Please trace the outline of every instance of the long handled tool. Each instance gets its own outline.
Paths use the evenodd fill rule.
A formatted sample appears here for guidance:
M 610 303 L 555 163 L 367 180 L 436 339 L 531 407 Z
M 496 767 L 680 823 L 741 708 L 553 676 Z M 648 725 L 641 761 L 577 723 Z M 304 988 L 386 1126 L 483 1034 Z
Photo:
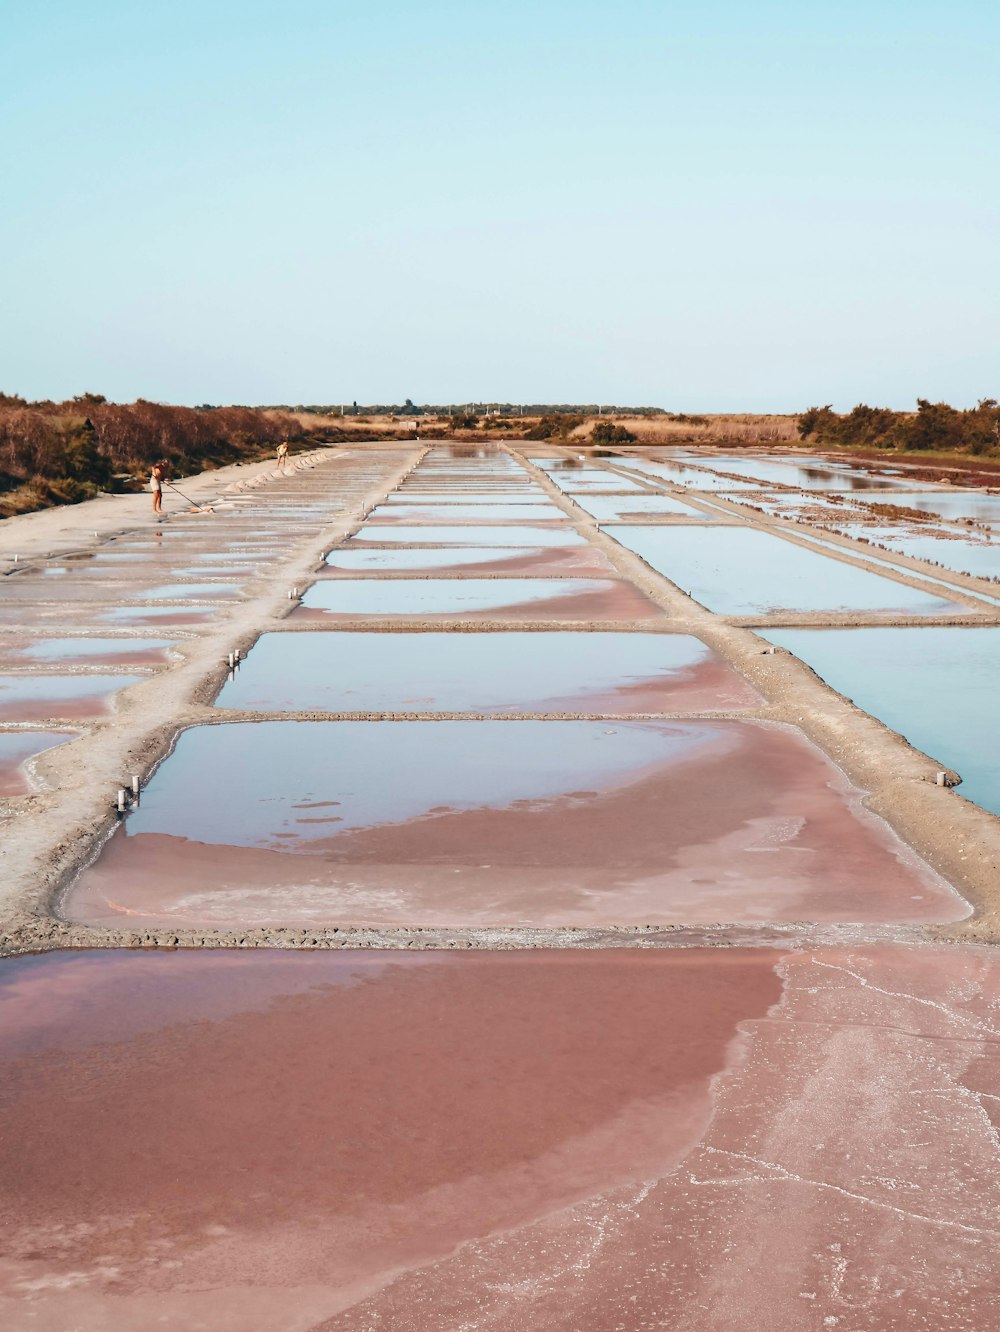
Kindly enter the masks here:
M 203 506 L 199 505 L 189 497 L 182 492 L 171 482 L 164 480 L 163 484 L 167 486 L 178 494 L 198 512 L 213 512 L 212 506 Z

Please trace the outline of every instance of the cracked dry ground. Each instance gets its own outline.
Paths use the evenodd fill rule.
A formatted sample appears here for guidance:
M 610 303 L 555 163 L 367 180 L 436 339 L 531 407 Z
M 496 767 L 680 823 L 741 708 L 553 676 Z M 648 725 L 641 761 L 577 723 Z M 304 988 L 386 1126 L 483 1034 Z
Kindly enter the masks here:
M 793 662 L 765 654 L 768 612 L 709 613 L 636 553 L 650 534 L 754 530 L 756 520 L 713 502 L 710 483 L 669 483 L 630 462 L 438 447 L 358 450 L 220 497 L 211 527 L 179 515 L 158 538 L 141 529 L 16 575 L 0 640 L 9 711 L 5 837 L 69 799 L 75 747 L 118 734 L 133 697 L 196 661 L 200 643 L 261 601 L 256 642 L 240 670 L 197 684 L 138 806 L 58 892 L 54 910 L 77 945 L 0 960 L 3 1251 L 0 1260 L 0 1327 L 44 1332 L 148 1329 L 285 1332 L 733 1329 L 978 1332 L 998 1325 L 1000 967 L 992 946 L 935 936 L 969 920 L 969 902 L 899 835 L 891 784 L 919 787 L 915 818 L 964 804 L 932 781 L 937 764 L 892 739 L 890 787 L 875 810 L 858 781 L 874 724 L 862 717 L 851 765 L 816 745 L 810 716 L 850 706 L 805 671 L 798 693 L 783 681 Z M 918 577 L 894 578 L 828 556 L 832 577 L 866 572 L 864 624 L 994 622 L 986 604 Z M 309 548 L 316 564 L 299 597 L 270 602 L 275 560 Z M 728 581 L 747 600 L 761 587 L 737 566 Z M 174 937 L 209 947 L 109 946 Z M 634 520 L 601 529 L 593 509 Z

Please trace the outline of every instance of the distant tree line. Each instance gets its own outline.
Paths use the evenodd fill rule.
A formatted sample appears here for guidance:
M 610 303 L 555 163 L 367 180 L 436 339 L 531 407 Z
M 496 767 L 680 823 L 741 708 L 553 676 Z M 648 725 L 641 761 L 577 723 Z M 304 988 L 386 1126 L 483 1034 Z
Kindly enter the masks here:
M 982 399 L 974 409 L 956 409 L 947 404 L 918 399 L 917 411 L 908 413 L 860 404 L 845 414 L 837 414 L 830 406 L 812 407 L 798 418 L 799 437 L 827 447 L 865 447 L 874 449 L 908 451 L 963 452 L 980 455 L 1000 452 L 1000 404 L 994 399 Z
M 600 415 L 669 416 L 661 407 L 630 407 L 605 404 L 518 404 L 479 400 L 456 404 L 416 404 L 408 397 L 403 404 L 340 404 L 330 405 L 308 404 L 278 404 L 262 409 L 330 416 L 379 416 L 434 415 L 443 417 L 500 415 L 509 417 L 555 415 L 578 415 L 584 417 Z M 704 419 L 681 415 L 671 419 L 690 421 Z
M 66 402 L 29 402 L 15 395 L 0 394 L 0 516 L 60 503 L 81 501 L 103 490 L 125 489 L 133 478 L 144 478 L 154 461 L 166 459 L 177 476 L 255 456 L 284 438 L 302 438 L 303 428 L 294 418 L 247 407 L 174 407 L 140 399 L 130 404 L 110 403 L 100 394 L 86 393 Z

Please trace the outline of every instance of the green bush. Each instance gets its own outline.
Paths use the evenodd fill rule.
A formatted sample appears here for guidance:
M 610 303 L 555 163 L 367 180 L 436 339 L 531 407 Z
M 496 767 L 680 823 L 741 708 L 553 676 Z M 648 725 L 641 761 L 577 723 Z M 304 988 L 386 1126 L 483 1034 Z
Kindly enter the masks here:
M 591 432 L 590 439 L 591 444 L 606 446 L 628 444 L 635 441 L 636 436 L 624 427 L 616 424 L 609 420 L 596 422 Z
M 524 439 L 537 441 L 555 439 L 566 439 L 576 429 L 583 424 L 584 419 L 581 415 L 561 414 L 555 414 L 543 415 L 537 424 L 525 433 Z
M 860 404 L 844 415 L 836 414 L 829 405 L 810 408 L 798 418 L 799 437 L 829 447 L 857 447 L 935 452 L 965 452 L 977 455 L 1000 452 L 1000 405 L 994 399 L 983 399 L 974 409 L 958 410 L 945 403 L 933 403 L 926 399 L 918 399 L 916 413 L 902 413 L 889 409 Z

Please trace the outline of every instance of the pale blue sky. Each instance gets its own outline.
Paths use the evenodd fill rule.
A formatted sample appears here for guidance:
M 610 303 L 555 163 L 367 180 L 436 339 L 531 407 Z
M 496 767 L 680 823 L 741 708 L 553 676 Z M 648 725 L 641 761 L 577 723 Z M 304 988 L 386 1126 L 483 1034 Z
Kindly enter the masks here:
M 509 0 L 504 4 L 230 0 L 0 1 L 0 255 L 0 389 L 56 398 L 85 390 L 182 402 L 543 400 L 650 403 L 680 410 L 794 410 L 814 402 L 911 404 L 917 394 L 964 404 L 1000 393 L 1000 103 L 996 70 L 1000 17 L 997 0 L 877 0 L 831 3 Z

